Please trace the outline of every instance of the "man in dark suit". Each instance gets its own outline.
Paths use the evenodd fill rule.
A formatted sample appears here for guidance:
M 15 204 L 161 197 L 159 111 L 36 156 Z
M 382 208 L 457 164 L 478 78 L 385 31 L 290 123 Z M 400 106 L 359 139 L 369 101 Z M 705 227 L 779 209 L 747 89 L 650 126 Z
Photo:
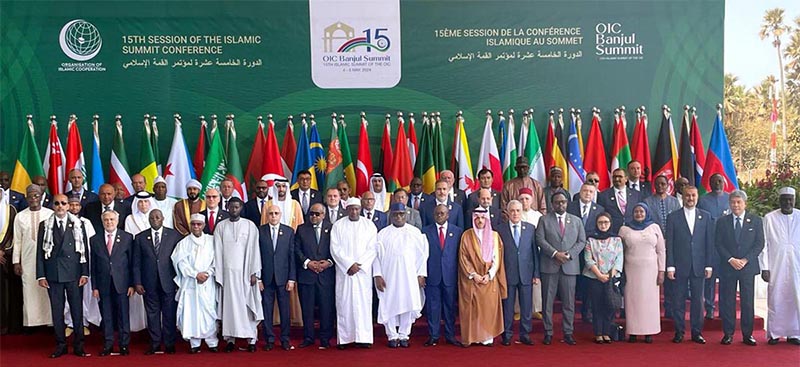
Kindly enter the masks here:
M 88 203 L 100 201 L 98 195 L 84 188 L 84 176 L 82 171 L 78 169 L 74 169 L 69 172 L 69 176 L 68 178 L 72 188 L 71 190 L 65 193 L 69 197 L 79 197 L 80 201 L 81 207 L 86 207 Z
M 8 200 L 8 202 L 11 206 L 15 207 L 17 214 L 23 210 L 28 207 L 28 205 L 24 194 L 10 189 L 11 182 L 11 178 L 8 172 L 0 171 L 0 186 L 5 190 L 4 194 Z
M 708 211 L 715 222 L 719 218 L 730 213 L 729 198 L 729 194 L 724 191 L 726 183 L 725 179 L 721 174 L 717 173 L 710 177 L 709 184 L 712 191 L 700 197 L 698 201 L 697 207 L 704 210 Z M 705 304 L 705 315 L 706 319 L 713 319 L 716 297 L 716 281 L 719 277 L 719 268 L 715 268 L 711 278 L 705 282 L 704 296 Z M 712 263 L 715 265 L 720 262 L 720 258 L 717 252 L 716 248 L 712 248 Z
M 584 183 L 581 187 L 576 200 L 570 201 L 567 207 L 567 212 L 581 218 L 585 231 L 587 237 L 595 233 L 597 229 L 596 224 L 597 216 L 601 213 L 605 212 L 605 208 L 593 202 L 592 198 L 596 197 L 597 188 L 594 184 Z M 576 299 L 581 300 L 581 319 L 585 322 L 591 322 L 591 300 L 588 296 L 585 277 L 579 276 L 576 280 Z M 582 254 L 578 256 L 581 273 L 583 271 L 585 264 L 584 256 Z
M 500 211 L 500 193 L 492 189 L 493 179 L 493 172 L 485 167 L 478 172 L 478 176 L 480 187 L 480 189 L 489 189 L 492 197 L 490 206 Z M 479 191 L 475 191 L 468 195 L 465 206 L 463 204 L 465 211 L 465 218 L 471 218 L 472 209 L 480 205 L 479 195 Z
M 463 346 L 455 337 L 455 323 L 457 303 L 458 273 L 459 262 L 458 257 L 458 251 L 463 230 L 449 222 L 449 216 L 451 212 L 446 205 L 439 205 L 434 210 L 434 224 L 423 227 L 422 232 L 426 237 L 429 245 L 429 254 L 427 262 L 427 269 L 428 273 L 424 290 L 426 298 L 426 315 L 429 331 L 429 337 L 424 346 L 434 346 L 438 344 L 440 333 L 440 319 L 444 317 L 445 342 L 458 346 Z
M 645 198 L 649 196 L 653 193 L 651 183 L 643 180 L 645 179 L 642 177 L 642 166 L 640 162 L 636 160 L 631 160 L 627 166 L 627 172 L 628 176 L 627 185 L 629 189 L 637 191 L 641 193 L 641 197 Z
M 422 204 L 429 200 L 433 200 L 433 196 L 423 192 L 423 183 L 422 179 L 418 177 L 414 177 L 410 184 L 410 189 L 408 197 L 407 206 L 416 210 L 421 210 Z
M 127 204 L 131 205 L 137 193 L 145 191 L 147 184 L 147 180 L 141 173 L 137 173 L 131 176 L 131 185 L 133 189 L 133 193 L 129 196 L 124 199 Z
M 440 172 L 440 179 L 446 181 L 449 187 L 448 192 L 448 199 L 456 203 L 463 208 L 466 200 L 466 193 L 458 188 L 458 183 L 456 180 L 453 172 L 449 170 L 444 170 Z
M 116 191 L 112 185 L 108 184 L 102 184 L 99 189 L 99 201 L 88 203 L 83 210 L 84 216 L 91 221 L 96 233 L 101 233 L 104 228 L 101 217 L 102 213 L 106 211 L 113 210 L 119 214 L 118 229 L 124 229 L 124 223 L 127 216 L 131 214 L 131 209 L 130 205 L 121 200 L 115 200 Z
M 435 223 L 434 216 L 434 208 L 439 205 L 444 205 L 450 210 L 448 222 L 460 228 L 464 228 L 464 220 L 462 207 L 457 203 L 449 199 L 448 194 L 450 187 L 446 180 L 440 179 L 436 181 L 435 196 L 433 200 L 427 200 L 420 207 L 420 212 L 422 219 L 422 223 L 423 227 Z
M 296 233 L 294 250 L 298 265 L 297 274 L 300 300 L 303 318 L 303 342 L 299 345 L 300 349 L 314 344 L 314 308 L 319 306 L 320 338 L 320 349 L 326 349 L 330 347 L 330 340 L 333 336 L 333 332 L 335 312 L 335 271 L 330 250 L 330 237 L 331 223 L 323 220 L 325 213 L 323 205 L 315 202 L 309 209 L 308 215 L 309 221 L 299 226 Z
M 303 170 L 298 173 L 297 178 L 298 188 L 290 191 L 292 199 L 296 200 L 301 206 L 302 211 L 306 221 L 308 220 L 308 209 L 314 204 L 319 203 L 323 203 L 323 199 L 319 192 L 311 188 L 311 173 L 307 170 Z
M 115 324 L 119 335 L 120 355 L 129 355 L 130 331 L 129 298 L 134 292 L 132 273 L 133 265 L 133 236 L 118 228 L 119 214 L 115 211 L 107 211 L 102 214 L 103 229 L 90 239 L 92 259 L 91 266 L 93 297 L 98 298 L 103 322 L 104 344 L 100 356 L 108 356 L 113 352 L 114 332 Z
M 260 179 L 255 186 L 256 197 L 246 202 L 244 209 L 243 217 L 253 222 L 256 226 L 260 226 L 261 216 L 261 210 L 269 199 L 268 196 L 268 191 L 269 187 L 266 181 Z
M 504 245 L 503 260 L 505 271 L 508 296 L 503 302 L 503 309 L 504 331 L 502 338 L 502 344 L 506 346 L 510 345 L 513 334 L 514 308 L 517 296 L 519 297 L 520 321 L 519 342 L 526 345 L 534 345 L 529 335 L 532 331 L 532 314 L 533 310 L 532 297 L 532 284 L 538 284 L 540 279 L 539 268 L 539 252 L 535 240 L 535 230 L 533 225 L 522 221 L 522 203 L 516 200 L 511 200 L 507 206 L 508 222 L 495 227 Z
M 568 205 L 571 197 L 567 189 L 563 187 L 564 181 L 564 173 L 561 167 L 554 166 L 549 169 L 548 181 L 547 184 L 543 189 L 543 193 L 546 200 L 546 205 L 547 211 L 552 210 L 552 205 L 549 200 L 555 192 L 560 192 L 564 193 L 568 200 Z
M 325 203 L 326 201 L 325 210 L 325 215 L 324 220 L 329 222 L 332 224 L 338 220 L 346 216 L 346 211 L 342 207 L 340 203 L 340 193 L 338 189 L 334 187 L 331 187 L 326 190 Z
M 501 213 L 500 209 L 493 206 L 493 202 L 495 198 L 492 191 L 489 189 L 482 188 L 476 192 L 478 200 L 477 206 L 470 208 L 466 208 L 464 218 L 471 218 L 474 210 L 479 207 L 488 211 L 492 227 L 494 228 L 500 225 L 501 219 Z M 472 221 L 468 220 L 465 224 L 467 229 L 472 228 Z
M 133 256 L 133 279 L 136 293 L 143 295 L 147 317 L 147 326 L 151 341 L 150 347 L 144 354 L 151 355 L 159 351 L 163 340 L 167 354 L 175 354 L 176 332 L 176 319 L 177 309 L 176 292 L 177 288 L 174 279 L 176 275 L 175 269 L 171 260 L 171 255 L 178 242 L 183 238 L 177 231 L 163 226 L 164 217 L 162 212 L 158 209 L 153 209 L 149 214 L 149 221 L 151 228 L 140 233 L 135 238 Z
M 682 342 L 685 328 L 685 315 L 687 287 L 692 287 L 690 313 L 692 340 L 699 344 L 705 344 L 705 340 L 702 335 L 703 321 L 703 288 L 705 279 L 710 278 L 713 269 L 710 255 L 714 232 L 713 223 L 709 213 L 696 207 L 698 196 L 698 189 L 693 186 L 686 186 L 683 190 L 683 209 L 674 211 L 667 216 L 667 227 L 665 236 L 666 244 L 666 262 L 668 279 L 675 281 L 673 292 L 673 317 L 675 325 L 675 335 L 672 342 L 678 343 Z
M 381 211 L 374 209 L 375 203 L 375 196 L 373 192 L 367 191 L 361 195 L 362 208 L 361 212 L 361 216 L 366 218 L 372 222 L 376 227 L 378 231 L 388 226 L 388 218 L 387 214 Z
M 210 235 L 213 235 L 217 223 L 230 217 L 229 213 L 221 208 L 219 204 L 221 199 L 221 196 L 218 190 L 213 188 L 207 190 L 205 195 L 206 209 L 199 212 L 206 218 L 206 225 L 203 232 Z
M 760 217 L 749 212 L 745 212 L 747 196 L 745 192 L 740 190 L 735 190 L 729 194 L 730 209 L 732 213 L 719 218 L 716 222 L 714 241 L 720 257 L 719 271 L 720 277 L 720 312 L 723 323 L 724 336 L 720 342 L 726 346 L 732 343 L 736 317 L 736 297 L 737 283 L 739 288 L 741 312 L 741 330 L 744 344 L 755 346 L 757 341 L 752 336 L 754 316 L 754 277 L 760 273 L 758 257 L 764 247 L 765 241 L 763 225 Z
M 296 282 L 295 240 L 292 228 L 280 223 L 281 212 L 278 206 L 273 205 L 267 209 L 267 223 L 259 228 L 259 243 L 261 258 L 261 278 L 259 284 L 262 291 L 262 301 L 264 313 L 264 327 L 266 343 L 265 350 L 271 350 L 275 342 L 275 336 L 272 328 L 274 305 L 277 297 L 280 319 L 280 338 L 282 350 L 292 350 L 289 340 L 290 323 L 289 294 L 293 289 Z
M 577 341 L 573 337 L 573 330 L 576 278 L 580 271 L 578 257 L 584 248 L 586 241 L 585 229 L 580 218 L 566 212 L 567 197 L 559 191 L 550 198 L 553 209 L 540 219 L 536 232 L 536 244 L 541 247 L 540 256 L 540 270 L 542 282 L 544 320 L 545 335 L 543 344 L 548 345 L 552 343 L 553 325 L 552 317 L 555 298 L 557 294 L 562 302 L 562 325 L 564 336 L 564 342 L 570 345 L 575 345 Z
M 88 281 L 89 273 L 89 255 L 87 249 L 88 237 L 80 219 L 67 213 L 68 203 L 66 195 L 61 194 L 54 196 L 54 213 L 52 217 L 39 224 L 37 240 L 37 254 L 36 277 L 40 286 L 48 290 L 56 342 L 56 349 L 49 357 L 57 358 L 67 353 L 64 315 L 65 301 L 69 302 L 71 315 L 74 325 L 83 325 L 82 288 Z M 83 346 L 84 342 L 83 328 L 75 326 L 73 334 L 73 353 L 78 356 L 86 356 Z
M 632 219 L 632 215 L 635 204 L 642 200 L 641 193 L 627 188 L 626 184 L 627 180 L 626 171 L 618 167 L 612 174 L 613 187 L 607 189 L 599 194 L 597 203 L 603 207 L 612 217 L 612 232 L 616 234 L 624 224 Z
M 42 176 L 36 176 L 32 178 L 32 183 L 36 184 L 41 187 L 43 194 L 41 205 L 41 207 L 52 209 L 53 204 L 52 203 L 53 199 L 51 194 L 48 191 L 48 183 L 46 177 Z

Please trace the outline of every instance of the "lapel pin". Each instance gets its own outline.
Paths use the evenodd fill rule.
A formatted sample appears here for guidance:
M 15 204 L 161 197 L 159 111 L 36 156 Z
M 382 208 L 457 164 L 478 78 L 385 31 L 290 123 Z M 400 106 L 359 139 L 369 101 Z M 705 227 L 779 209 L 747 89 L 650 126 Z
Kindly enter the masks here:
M 280 230 L 278 234 L 279 236 L 284 234 L 283 233 L 282 231 L 281 231 Z
M 567 224 L 571 223 L 569 219 L 565 219 L 567 220 L 565 221 Z
M 524 229 L 525 231 L 526 227 L 524 225 L 521 227 L 523 231 Z
M 121 242 L 120 238 L 118 238 L 117 237 L 116 242 L 120 243 L 118 242 Z
M 324 232 L 327 233 L 328 233 L 328 229 L 325 229 Z
M 748 218 L 744 221 L 748 222 L 746 223 L 750 223 L 751 220 Z
M 146 237 L 147 240 L 151 240 L 151 237 L 149 236 Z
M 698 220 L 701 220 L 702 218 L 702 216 L 700 215 L 698 215 Z

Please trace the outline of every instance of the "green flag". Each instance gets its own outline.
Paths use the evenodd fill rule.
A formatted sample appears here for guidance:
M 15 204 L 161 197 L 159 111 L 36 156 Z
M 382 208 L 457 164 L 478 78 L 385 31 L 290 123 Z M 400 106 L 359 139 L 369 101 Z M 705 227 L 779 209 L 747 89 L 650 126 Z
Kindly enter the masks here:
M 433 157 L 435 169 L 438 177 L 438 173 L 446 169 L 445 150 L 442 135 L 441 120 L 437 113 L 436 119 L 431 119 L 431 126 L 433 133 Z
M 325 187 L 326 188 L 336 187 L 336 184 L 344 178 L 344 171 L 342 163 L 342 153 L 338 136 L 338 130 L 335 115 L 333 121 L 329 146 L 326 160 Z
M 245 201 L 247 200 L 247 190 L 244 181 L 244 177 L 237 147 L 237 142 L 236 133 L 233 120 L 231 118 L 226 122 L 228 134 L 227 156 L 228 162 L 227 167 L 226 178 L 230 179 L 233 183 L 234 189 L 233 196 L 236 196 Z
M 526 141 L 525 150 L 524 154 L 527 159 L 530 166 L 529 176 L 534 179 L 540 182 L 546 182 L 546 174 L 541 146 L 534 120 L 532 113 L 528 123 L 528 135 Z
M 25 132 L 20 153 L 15 165 L 10 189 L 21 193 L 25 193 L 28 187 L 32 182 L 32 178 L 38 176 L 45 176 L 37 145 L 33 137 L 33 129 L 32 116 L 28 114 L 28 119 L 27 124 L 28 128 Z
M 423 119 L 423 126 L 420 144 L 419 147 L 419 153 L 414 171 L 414 176 L 422 179 L 423 183 L 423 192 L 430 194 L 434 191 L 436 178 L 436 168 L 434 165 L 434 159 L 432 145 L 432 137 L 430 121 L 426 115 Z
M 338 136 L 342 157 L 342 164 L 344 172 L 344 175 L 352 191 L 356 186 L 356 180 L 354 167 L 348 139 L 346 132 L 346 125 L 343 119 L 339 121 Z
M 210 188 L 218 188 L 221 182 L 225 177 L 227 170 L 224 148 L 222 142 L 220 129 L 215 128 L 212 134 L 213 134 L 212 140 L 206 159 L 205 166 L 201 180 L 202 188 L 202 196 L 204 199 L 206 191 Z

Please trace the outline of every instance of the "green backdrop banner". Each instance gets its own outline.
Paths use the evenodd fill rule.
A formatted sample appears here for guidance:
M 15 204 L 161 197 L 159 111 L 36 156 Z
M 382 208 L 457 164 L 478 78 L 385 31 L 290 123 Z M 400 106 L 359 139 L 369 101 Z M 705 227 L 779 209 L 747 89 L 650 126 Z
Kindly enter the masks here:
M 478 154 L 485 109 L 500 110 L 534 108 L 538 132 L 543 139 L 548 109 L 582 108 L 584 134 L 588 134 L 591 106 L 601 108 L 608 147 L 613 108 L 628 105 L 628 121 L 634 121 L 633 106 L 645 105 L 650 113 L 650 138 L 655 142 L 662 103 L 672 107 L 679 130 L 681 105 L 696 105 L 702 130 L 707 141 L 717 104 L 722 100 L 724 0 L 648 1 L 498 1 L 480 0 L 458 1 L 333 1 L 0 1 L 0 120 L 0 169 L 11 170 L 18 153 L 26 114 L 34 115 L 37 142 L 42 149 L 47 141 L 48 115 L 57 115 L 64 145 L 68 114 L 77 114 L 85 149 L 90 149 L 91 115 L 100 114 L 101 157 L 105 161 L 110 153 L 113 116 L 122 114 L 128 154 L 137 157 L 144 113 L 159 116 L 161 158 L 166 159 L 173 130 L 172 114 L 181 113 L 188 146 L 193 150 L 199 128 L 198 116 L 235 114 L 241 154 L 246 158 L 254 138 L 257 115 L 274 114 L 280 139 L 288 115 L 315 114 L 323 138 L 329 137 L 331 112 L 345 113 L 351 142 L 357 142 L 359 111 L 367 112 L 373 153 L 376 158 L 385 113 L 415 112 L 419 124 L 422 111 L 442 111 L 446 141 L 450 141 L 456 112 L 463 109 L 473 158 Z M 396 134 L 396 118 L 392 119 L 392 137 Z

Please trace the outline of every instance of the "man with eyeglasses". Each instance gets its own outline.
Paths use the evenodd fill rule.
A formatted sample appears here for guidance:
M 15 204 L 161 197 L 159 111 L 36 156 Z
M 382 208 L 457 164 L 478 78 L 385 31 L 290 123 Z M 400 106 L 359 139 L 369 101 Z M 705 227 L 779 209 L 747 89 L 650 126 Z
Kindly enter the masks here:
M 598 194 L 598 204 L 605 208 L 608 213 L 612 215 L 612 233 L 617 233 L 624 223 L 632 220 L 633 211 L 635 204 L 641 201 L 642 197 L 640 192 L 627 188 L 627 173 L 623 168 L 613 170 L 612 177 L 613 186 Z
M 206 209 L 206 204 L 204 200 L 200 198 L 200 191 L 202 187 L 201 183 L 193 178 L 186 185 L 187 198 L 183 199 L 176 203 L 173 209 L 173 215 L 174 229 L 178 231 L 182 236 L 187 236 L 190 232 L 190 217 L 192 214 L 196 214 Z
M 84 335 L 89 335 L 90 331 L 88 327 L 89 323 L 97 326 L 101 326 L 101 316 L 98 301 L 92 295 L 91 278 L 88 282 L 82 289 L 83 301 L 83 325 L 77 325 L 84 328 Z M 82 223 L 88 239 L 91 239 L 96 233 L 91 223 L 88 219 L 82 217 L 81 196 L 68 196 L 68 212 L 78 218 Z M 71 315 L 69 304 L 66 305 L 64 312 L 65 322 L 67 326 L 67 336 L 71 335 L 74 324 Z M 89 266 L 91 266 L 91 259 L 88 260 Z
M 331 232 L 332 224 L 323 220 L 325 213 L 322 203 L 315 203 L 308 210 L 308 221 L 298 227 L 295 237 L 295 254 L 297 261 L 300 266 L 297 270 L 297 277 L 303 321 L 303 341 L 298 347 L 303 348 L 313 345 L 315 340 L 314 327 L 314 308 L 319 307 L 319 337 L 320 341 L 319 349 L 326 349 L 330 347 L 330 340 L 333 336 L 335 309 L 335 272 L 334 265 L 330 251 Z
M 291 191 L 291 197 L 301 204 L 303 214 L 307 217 L 308 211 L 312 205 L 323 202 L 322 194 L 320 195 L 319 191 L 311 188 L 311 182 L 312 176 L 310 170 L 301 170 L 297 176 L 297 188 Z
M 114 211 L 118 213 L 120 219 L 119 228 L 123 230 L 125 220 L 131 213 L 131 208 L 130 204 L 115 198 L 116 191 L 112 185 L 108 184 L 102 184 L 99 189 L 99 201 L 89 203 L 84 207 L 83 212 L 85 217 L 90 220 L 96 233 L 102 232 L 103 226 L 101 217 L 103 212 L 110 211 Z
M 216 229 L 216 225 L 221 222 L 221 221 L 230 217 L 229 213 L 219 206 L 221 197 L 220 193 L 217 189 L 211 188 L 206 191 L 205 200 L 206 208 L 198 213 L 206 217 L 207 224 L 204 229 L 204 232 L 213 236 Z
M 267 182 L 264 180 L 259 180 L 255 186 L 255 191 L 256 197 L 250 200 L 245 204 L 243 217 L 251 221 L 256 225 L 260 225 L 262 210 L 269 199 L 268 196 L 268 191 L 269 187 Z

